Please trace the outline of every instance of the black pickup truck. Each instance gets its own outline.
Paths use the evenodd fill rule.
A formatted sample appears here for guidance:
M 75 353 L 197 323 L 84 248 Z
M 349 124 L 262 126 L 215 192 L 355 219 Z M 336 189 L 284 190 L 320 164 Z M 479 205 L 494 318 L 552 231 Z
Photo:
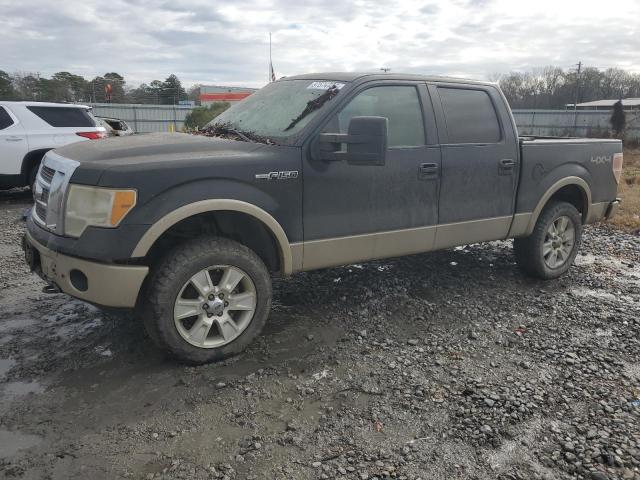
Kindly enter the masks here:
M 446 78 L 393 74 L 326 73 L 297 76 L 273 82 L 217 117 L 201 135 L 173 134 L 145 135 L 76 144 L 46 153 L 35 186 L 35 205 L 28 221 L 24 245 L 27 261 L 53 288 L 100 306 L 135 309 L 143 320 L 151 338 L 182 361 L 198 363 L 220 359 L 241 351 L 261 330 L 269 314 L 272 294 L 271 276 L 441 249 L 463 244 L 513 238 L 515 257 L 523 272 L 544 279 L 556 278 L 570 267 L 579 248 L 583 225 L 611 217 L 617 208 L 616 193 L 622 167 L 622 144 L 617 140 L 519 138 L 508 104 L 496 84 Z

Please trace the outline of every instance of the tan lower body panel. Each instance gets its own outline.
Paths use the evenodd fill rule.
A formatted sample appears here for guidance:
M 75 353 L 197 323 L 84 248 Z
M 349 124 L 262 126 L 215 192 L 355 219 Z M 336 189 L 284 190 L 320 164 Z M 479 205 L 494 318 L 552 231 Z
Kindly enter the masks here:
M 304 249 L 303 270 L 310 270 L 371 260 L 405 255 L 427 251 L 433 248 L 436 231 L 435 226 L 408 229 L 319 240 L 304 242 Z
M 294 243 L 290 244 L 291 251 L 292 257 L 292 272 L 303 271 L 303 261 L 304 245 L 302 241 L 298 243 Z
M 40 244 L 27 233 L 27 242 L 39 252 L 41 269 L 44 276 L 47 280 L 57 285 L 64 293 L 92 303 L 104 306 L 130 308 L 135 306 L 139 290 L 149 270 L 147 266 L 126 266 L 98 263 L 67 256 L 53 251 Z M 76 289 L 70 279 L 70 273 L 73 269 L 83 273 L 87 278 L 87 289 L 83 291 Z
M 467 244 L 502 239 L 506 238 L 512 221 L 513 216 L 505 216 L 486 219 L 438 225 L 434 250 Z
M 600 202 L 591 204 L 591 208 L 589 210 L 589 217 L 585 223 L 593 223 L 604 219 L 606 215 L 607 211 L 609 207 L 612 202 Z
M 533 215 L 533 213 L 520 213 L 514 215 L 513 221 L 510 228 L 508 236 L 510 238 L 515 238 L 529 235 L 528 229 Z
M 302 247 L 303 251 L 302 270 L 310 270 L 371 260 L 421 253 L 453 246 L 505 238 L 512 220 L 511 216 L 440 225 L 358 235 L 305 242 Z M 300 255 L 298 244 L 296 244 L 297 252 L 294 257 Z

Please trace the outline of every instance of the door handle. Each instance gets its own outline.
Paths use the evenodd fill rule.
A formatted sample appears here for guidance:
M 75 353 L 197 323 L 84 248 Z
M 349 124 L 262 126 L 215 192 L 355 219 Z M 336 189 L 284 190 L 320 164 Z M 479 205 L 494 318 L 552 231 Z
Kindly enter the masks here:
M 419 179 L 432 179 L 437 178 L 438 174 L 438 165 L 435 163 L 422 163 L 419 167 Z
M 500 165 L 504 168 L 513 168 L 515 165 L 515 161 L 511 159 L 504 159 L 500 160 Z
M 6 141 L 14 142 L 21 141 L 24 139 L 22 138 L 13 136 L 11 137 L 6 137 Z
M 503 175 L 507 175 L 511 173 L 514 169 L 516 165 L 516 162 L 512 159 L 501 159 L 499 162 L 499 174 Z

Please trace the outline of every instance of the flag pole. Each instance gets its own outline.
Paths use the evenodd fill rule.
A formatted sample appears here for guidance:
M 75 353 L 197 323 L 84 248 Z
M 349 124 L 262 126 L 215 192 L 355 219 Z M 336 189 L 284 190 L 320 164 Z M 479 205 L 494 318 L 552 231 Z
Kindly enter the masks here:
M 271 37 L 271 32 L 269 32 L 269 70 L 268 79 L 270 83 L 272 80 L 272 56 Z

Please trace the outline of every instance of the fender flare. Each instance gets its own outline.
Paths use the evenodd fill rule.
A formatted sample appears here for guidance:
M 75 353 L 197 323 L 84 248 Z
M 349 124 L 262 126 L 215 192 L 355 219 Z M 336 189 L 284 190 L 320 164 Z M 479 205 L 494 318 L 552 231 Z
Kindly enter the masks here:
M 582 178 L 575 176 L 569 176 L 559 180 L 546 190 L 542 197 L 539 201 L 531 215 L 526 233 L 527 236 L 532 233 L 538 218 L 542 210 L 552 196 L 558 191 L 565 186 L 574 185 L 580 188 L 583 192 L 585 203 L 585 209 L 582 213 L 583 219 L 583 223 L 587 223 L 590 217 L 590 212 L 592 201 L 592 197 L 591 190 L 587 182 Z
M 145 233 L 138 242 L 132 253 L 131 257 L 144 257 L 161 235 L 174 225 L 185 219 L 202 213 L 218 211 L 234 211 L 248 214 L 262 223 L 274 236 L 279 248 L 282 272 L 286 275 L 291 274 L 293 266 L 291 247 L 285 232 L 279 223 L 266 211 L 250 203 L 232 199 L 208 199 L 185 205 L 167 214 L 154 223 Z

